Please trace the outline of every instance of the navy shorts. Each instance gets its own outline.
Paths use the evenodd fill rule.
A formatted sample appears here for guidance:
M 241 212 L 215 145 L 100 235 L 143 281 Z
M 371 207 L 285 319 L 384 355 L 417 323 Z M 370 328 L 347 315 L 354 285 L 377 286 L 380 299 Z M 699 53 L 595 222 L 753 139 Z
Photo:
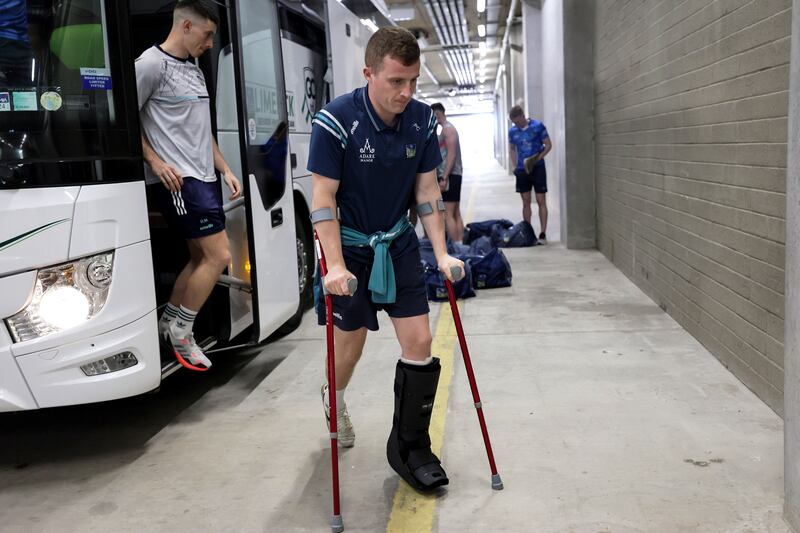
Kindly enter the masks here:
M 176 193 L 171 192 L 161 183 L 152 184 L 148 186 L 150 197 L 167 221 L 170 227 L 181 234 L 185 239 L 194 239 L 219 233 L 225 229 L 225 216 L 222 206 L 220 182 L 206 182 L 190 177 L 184 177 L 182 189 Z
M 462 175 L 451 174 L 448 179 L 449 183 L 448 190 L 442 193 L 442 198 L 444 202 L 460 202 L 462 182 Z
M 521 193 L 530 192 L 533 187 L 536 194 L 543 194 L 547 192 L 547 185 L 545 164 L 536 165 L 530 174 L 526 173 L 524 169 L 519 170 L 515 170 L 516 182 L 516 192 Z
M 375 331 L 379 329 L 377 315 L 378 310 L 385 310 L 391 318 L 404 318 L 428 314 L 429 310 L 423 267 L 418 249 L 393 260 L 396 284 L 396 301 L 391 304 L 377 304 L 372 301 L 368 285 L 372 265 L 345 257 L 346 268 L 358 278 L 358 288 L 354 296 L 332 296 L 333 324 L 343 331 L 354 331 L 363 327 Z M 320 290 L 316 308 L 319 325 L 325 325 L 325 300 Z

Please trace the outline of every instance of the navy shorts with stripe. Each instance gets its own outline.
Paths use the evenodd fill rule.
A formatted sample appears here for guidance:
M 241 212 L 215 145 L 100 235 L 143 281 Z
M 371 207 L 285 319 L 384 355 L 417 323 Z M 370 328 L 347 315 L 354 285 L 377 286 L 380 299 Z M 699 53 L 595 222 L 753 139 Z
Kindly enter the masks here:
M 521 193 L 530 192 L 533 187 L 536 194 L 543 194 L 547 192 L 547 188 L 546 169 L 544 164 L 536 165 L 530 174 L 523 169 L 519 170 L 515 170 L 516 182 L 516 192 Z
M 150 196 L 154 201 L 158 209 L 166 219 L 170 227 L 179 232 L 185 239 L 194 239 L 219 233 L 225 229 L 225 216 L 222 205 L 220 182 L 206 182 L 190 177 L 184 177 L 182 189 L 177 192 L 171 192 L 161 183 L 149 185 Z
M 358 278 L 358 288 L 354 296 L 332 296 L 333 316 L 334 325 L 345 331 L 352 331 L 365 327 L 373 331 L 379 330 L 377 312 L 384 309 L 391 318 L 404 318 L 428 314 L 429 309 L 423 268 L 418 248 L 393 260 L 396 283 L 396 301 L 392 304 L 377 304 L 372 301 L 368 285 L 372 265 L 345 256 L 345 267 Z M 319 325 L 325 325 L 325 300 L 320 290 L 316 308 Z

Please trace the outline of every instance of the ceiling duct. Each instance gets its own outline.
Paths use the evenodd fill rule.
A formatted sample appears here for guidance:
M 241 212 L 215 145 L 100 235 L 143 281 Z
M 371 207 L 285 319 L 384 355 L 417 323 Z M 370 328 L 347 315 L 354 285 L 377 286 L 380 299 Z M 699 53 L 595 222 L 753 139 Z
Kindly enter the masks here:
M 497 44 L 497 40 L 499 16 L 501 8 L 501 0 L 487 0 L 486 17 L 486 42 L 488 48 L 494 48 Z
M 475 86 L 475 80 L 473 64 L 474 59 L 469 40 L 463 0 L 424 0 L 423 3 L 436 34 L 443 49 L 440 53 L 451 76 L 459 88 L 472 90 Z
M 506 29 L 501 48 L 497 71 L 495 78 L 495 85 L 494 94 L 498 93 L 500 85 L 501 75 L 505 70 L 505 55 L 509 45 L 510 28 L 513 20 L 518 1 L 519 0 L 512 0 L 506 22 Z

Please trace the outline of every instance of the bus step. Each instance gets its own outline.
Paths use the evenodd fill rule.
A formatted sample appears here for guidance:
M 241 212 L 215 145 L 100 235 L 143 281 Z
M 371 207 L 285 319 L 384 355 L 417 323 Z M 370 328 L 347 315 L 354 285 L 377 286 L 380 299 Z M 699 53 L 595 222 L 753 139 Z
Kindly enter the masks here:
M 252 286 L 248 283 L 240 279 L 230 276 L 222 274 L 218 279 L 217 284 L 226 287 L 238 290 L 249 293 L 252 293 Z

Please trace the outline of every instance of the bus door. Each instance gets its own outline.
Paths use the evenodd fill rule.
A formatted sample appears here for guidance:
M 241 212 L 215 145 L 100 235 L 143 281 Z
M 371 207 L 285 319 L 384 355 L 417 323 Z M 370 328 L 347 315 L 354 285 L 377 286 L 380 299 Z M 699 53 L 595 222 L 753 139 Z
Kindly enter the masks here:
M 288 158 L 288 125 L 277 7 L 275 1 L 253 0 L 241 0 L 233 3 L 231 17 L 232 39 L 237 45 L 232 49 L 238 114 L 237 132 L 241 156 L 241 173 L 245 196 L 249 252 L 249 280 L 252 287 L 253 323 L 258 342 L 263 340 L 293 315 L 299 302 L 293 194 L 286 181 L 291 179 Z

